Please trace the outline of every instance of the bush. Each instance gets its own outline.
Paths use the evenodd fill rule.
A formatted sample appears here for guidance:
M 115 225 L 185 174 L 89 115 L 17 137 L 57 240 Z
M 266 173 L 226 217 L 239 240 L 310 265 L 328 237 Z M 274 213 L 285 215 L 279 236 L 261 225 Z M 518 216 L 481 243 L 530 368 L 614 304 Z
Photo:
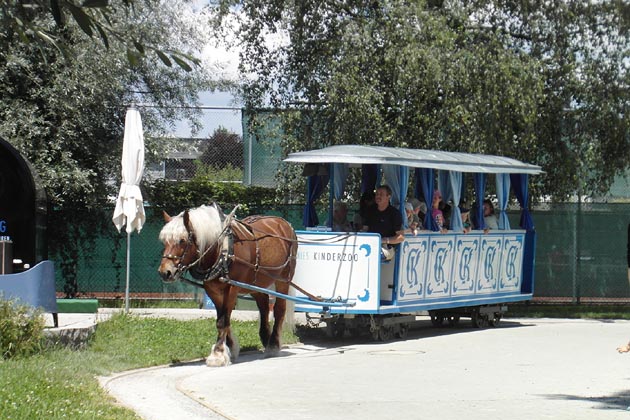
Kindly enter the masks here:
M 12 300 L 4 300 L 0 295 L 0 352 L 2 359 L 7 359 L 18 356 L 26 356 L 34 353 L 41 349 L 43 341 L 44 320 L 40 312 L 29 306 L 20 304 Z
M 252 186 L 246 186 L 239 183 L 230 183 L 210 181 L 206 177 L 200 176 L 184 182 L 178 181 L 159 180 L 148 186 L 146 192 L 146 198 L 156 209 L 163 209 L 171 213 L 180 211 L 186 208 L 196 207 L 214 201 L 220 204 L 226 212 L 230 212 L 235 205 L 239 204 L 243 206 L 241 210 L 244 215 L 260 207 L 269 206 L 276 203 L 275 197 L 276 193 L 274 189 Z

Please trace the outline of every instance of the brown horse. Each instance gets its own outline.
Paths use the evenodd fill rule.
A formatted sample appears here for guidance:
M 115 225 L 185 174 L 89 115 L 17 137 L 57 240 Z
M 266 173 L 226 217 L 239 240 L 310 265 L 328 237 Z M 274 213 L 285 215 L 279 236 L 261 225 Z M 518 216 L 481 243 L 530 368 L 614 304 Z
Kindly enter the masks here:
M 288 222 L 280 217 L 262 216 L 250 216 L 240 221 L 230 215 L 226 217 L 218 206 L 214 204 L 184 211 L 173 218 L 164 213 L 166 224 L 158 235 L 165 247 L 159 272 L 164 282 L 175 282 L 187 271 L 201 284 L 214 304 L 217 312 L 217 340 L 206 360 L 207 366 L 225 366 L 236 360 L 239 350 L 236 336 L 231 334 L 230 317 L 239 294 L 252 294 L 260 313 L 259 335 L 267 354 L 274 355 L 279 351 L 282 326 L 286 314 L 287 304 L 286 299 L 277 299 L 273 307 L 274 323 L 271 333 L 269 327 L 269 295 L 261 292 L 253 292 L 231 284 L 232 280 L 266 289 L 274 285 L 277 292 L 287 295 L 295 269 L 297 245 L 297 240 L 294 230 Z

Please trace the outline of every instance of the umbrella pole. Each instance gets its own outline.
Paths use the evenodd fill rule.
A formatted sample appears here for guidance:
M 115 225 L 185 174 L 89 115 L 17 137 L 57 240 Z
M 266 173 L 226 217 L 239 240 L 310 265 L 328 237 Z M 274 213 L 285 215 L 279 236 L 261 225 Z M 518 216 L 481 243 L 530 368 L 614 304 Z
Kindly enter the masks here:
M 129 313 L 129 287 L 130 265 L 130 239 L 131 233 L 127 232 L 127 244 L 126 267 L 126 275 L 125 298 L 125 313 Z

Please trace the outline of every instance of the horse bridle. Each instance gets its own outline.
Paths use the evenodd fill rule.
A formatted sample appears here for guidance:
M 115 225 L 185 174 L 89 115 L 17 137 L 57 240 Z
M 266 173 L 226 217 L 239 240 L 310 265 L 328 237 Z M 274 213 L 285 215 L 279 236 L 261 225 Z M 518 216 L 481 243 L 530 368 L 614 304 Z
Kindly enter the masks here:
M 188 238 L 183 252 L 181 256 L 170 254 L 164 254 L 161 259 L 166 259 L 176 261 L 175 270 L 172 277 L 176 278 L 180 275 L 196 265 L 211 251 L 215 250 L 218 245 L 222 243 L 223 239 L 227 236 L 231 238 L 232 235 L 230 226 L 234 211 L 226 218 L 221 218 L 225 225 L 213 245 L 207 248 L 203 253 L 197 248 L 197 252 L 198 256 L 196 260 L 184 266 L 182 263 L 192 243 L 195 243 L 194 232 L 188 229 Z M 205 280 L 211 280 L 226 271 L 233 256 L 231 252 L 222 251 L 221 256 L 209 270 L 200 271 Z M 230 238 L 230 243 L 233 241 Z
M 188 238 L 184 250 L 180 256 L 172 254 L 164 254 L 161 259 L 166 259 L 178 262 L 175 266 L 175 271 L 173 274 L 174 279 L 183 272 L 184 272 L 192 265 L 196 264 L 200 259 L 196 260 L 194 263 L 184 266 L 182 263 L 191 246 L 194 241 L 194 234 L 192 231 L 188 231 Z M 197 250 L 198 255 L 200 250 Z

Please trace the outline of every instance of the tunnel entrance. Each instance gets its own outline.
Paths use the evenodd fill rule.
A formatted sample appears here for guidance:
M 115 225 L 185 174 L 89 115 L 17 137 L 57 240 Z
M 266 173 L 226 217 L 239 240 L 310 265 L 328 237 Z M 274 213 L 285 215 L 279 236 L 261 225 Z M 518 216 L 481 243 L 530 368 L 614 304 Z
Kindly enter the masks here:
M 17 265 L 18 270 L 24 264 L 32 266 L 48 258 L 46 236 L 47 199 L 45 191 L 37 174 L 29 162 L 8 142 L 0 137 L 0 246 L 0 252 L 4 249 L 6 253 L 12 254 L 12 258 L 22 260 L 22 265 Z

